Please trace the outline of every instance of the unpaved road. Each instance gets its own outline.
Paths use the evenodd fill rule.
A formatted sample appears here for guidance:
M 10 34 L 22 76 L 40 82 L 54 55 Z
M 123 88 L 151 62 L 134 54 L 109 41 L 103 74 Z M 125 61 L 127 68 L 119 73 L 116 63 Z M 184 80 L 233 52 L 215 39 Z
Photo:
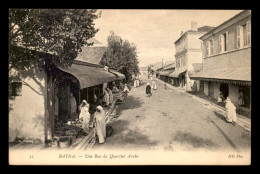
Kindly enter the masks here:
M 118 150 L 140 149 L 149 150 L 192 151 L 200 150 L 207 151 L 231 151 L 238 152 L 251 150 L 251 134 L 238 125 L 235 126 L 226 122 L 223 117 L 204 107 L 186 95 L 178 93 L 170 89 L 164 89 L 164 87 L 161 83 L 157 83 L 157 90 L 152 91 L 153 94 L 151 98 L 146 97 L 145 92 L 146 84 L 149 80 L 143 76 L 144 84 L 137 88 L 132 88 L 128 96 L 119 107 L 117 111 L 118 118 L 109 123 L 113 128 L 114 131 L 112 136 L 107 138 L 105 144 L 100 144 L 96 143 L 92 149 L 95 150 Z

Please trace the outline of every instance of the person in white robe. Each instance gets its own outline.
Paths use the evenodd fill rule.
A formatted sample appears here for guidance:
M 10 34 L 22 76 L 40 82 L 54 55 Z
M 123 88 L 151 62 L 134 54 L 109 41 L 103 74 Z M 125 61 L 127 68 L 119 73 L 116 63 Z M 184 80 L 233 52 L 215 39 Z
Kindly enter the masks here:
M 70 119 L 73 119 L 78 116 L 77 113 L 77 103 L 75 98 L 73 94 L 74 93 L 70 93 L 70 99 L 69 97 L 70 103 Z
M 109 94 L 107 90 L 105 88 L 104 92 L 103 103 L 104 101 L 106 106 L 107 105 L 108 107 L 109 103 Z
M 129 92 L 129 90 L 126 83 L 123 90 L 123 92 Z
M 106 127 L 105 116 L 105 112 L 101 106 L 98 106 L 96 109 L 96 111 L 94 115 L 95 125 L 96 134 L 97 134 L 99 140 L 99 144 L 100 142 L 101 144 L 105 142 L 106 132 Z
M 156 90 L 157 88 L 156 82 L 153 80 L 152 83 L 152 89 Z
M 89 105 L 86 100 L 83 100 L 80 106 L 78 107 L 80 107 L 80 111 L 79 120 L 82 121 L 82 128 L 85 133 L 88 133 L 89 129 L 90 114 L 89 111 Z
M 220 92 L 220 94 L 217 99 L 218 103 L 222 103 L 224 99 L 222 92 Z
M 134 87 L 137 87 L 137 81 L 138 80 L 134 79 Z
M 112 91 L 108 88 L 106 88 L 107 91 L 109 95 L 109 104 L 112 104 L 113 100 L 113 95 Z
M 226 120 L 231 123 L 235 124 L 237 121 L 236 108 L 235 106 L 231 101 L 229 97 L 228 96 L 226 100 L 225 103 L 226 101 L 226 106 L 225 106 L 227 110 L 227 115 Z
M 142 77 L 140 73 L 139 78 L 139 82 L 141 86 L 142 84 Z
M 136 81 L 136 86 L 139 87 L 140 86 L 139 82 L 140 82 L 138 78 Z
M 114 85 L 112 89 L 113 94 L 114 93 L 118 93 L 119 91 L 119 89 Z

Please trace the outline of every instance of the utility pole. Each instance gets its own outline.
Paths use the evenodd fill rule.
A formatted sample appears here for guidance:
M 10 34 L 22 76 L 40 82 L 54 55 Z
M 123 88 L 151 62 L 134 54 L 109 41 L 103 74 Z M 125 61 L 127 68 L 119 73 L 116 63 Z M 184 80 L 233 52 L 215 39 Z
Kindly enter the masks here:
M 162 67 L 164 67 L 163 61 L 163 57 L 162 60 Z

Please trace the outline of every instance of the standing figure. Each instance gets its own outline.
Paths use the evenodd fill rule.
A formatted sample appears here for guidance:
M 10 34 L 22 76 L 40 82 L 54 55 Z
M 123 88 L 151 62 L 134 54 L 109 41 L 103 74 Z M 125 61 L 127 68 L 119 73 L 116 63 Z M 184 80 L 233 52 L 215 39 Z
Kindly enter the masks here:
M 140 73 L 139 78 L 140 85 L 142 85 L 142 77 Z
M 129 92 L 129 89 L 126 83 L 123 90 L 123 92 Z
M 124 86 L 120 80 L 119 87 L 119 89 L 124 89 Z
M 113 94 L 114 93 L 118 93 L 119 91 L 119 89 L 114 85 L 112 89 Z
M 136 77 L 136 86 L 139 87 L 140 86 L 139 81 L 139 73 Z
M 97 106 L 96 111 L 94 115 L 95 125 L 96 132 L 99 140 L 99 144 L 100 142 L 101 144 L 105 142 L 106 132 L 106 126 L 105 117 L 105 113 L 102 107 L 101 106 Z
M 137 87 L 137 81 L 138 80 L 134 79 L 134 87 Z
M 239 91 L 238 102 L 239 106 L 243 106 L 244 104 L 244 95 L 242 91 Z
M 109 104 L 112 104 L 113 100 L 113 95 L 112 91 L 108 88 L 106 88 L 107 91 L 109 95 Z
M 165 89 L 167 89 L 167 85 L 165 81 L 164 85 Z
M 77 105 L 76 100 L 73 94 L 74 93 L 70 93 L 70 115 L 69 115 L 71 120 L 72 119 L 75 117 L 76 119 L 77 115 Z
M 236 108 L 235 106 L 231 101 L 229 97 L 227 97 L 226 102 L 227 114 L 227 118 L 225 119 L 229 122 L 234 124 L 234 126 L 237 120 L 236 112 Z
M 89 129 L 90 114 L 89 111 L 89 105 L 86 100 L 83 100 L 79 107 L 80 111 L 79 120 L 83 121 L 82 122 L 82 128 L 85 133 L 88 133 Z
M 220 92 L 220 94 L 217 99 L 218 103 L 222 103 L 224 100 L 224 98 L 222 92 Z
M 104 101 L 105 103 L 105 105 L 108 106 L 109 104 L 109 94 L 106 88 L 104 91 L 103 103 Z
M 151 97 L 152 93 L 151 95 L 151 87 L 149 83 L 147 83 L 146 90 L 147 97 Z
M 152 87 L 155 91 L 157 88 L 156 83 L 153 79 L 152 83 Z

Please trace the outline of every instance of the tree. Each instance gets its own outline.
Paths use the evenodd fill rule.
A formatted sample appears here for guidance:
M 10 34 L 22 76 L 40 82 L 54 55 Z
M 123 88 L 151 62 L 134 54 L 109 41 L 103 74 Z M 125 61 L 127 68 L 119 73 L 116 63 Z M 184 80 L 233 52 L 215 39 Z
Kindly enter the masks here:
M 149 66 L 148 64 L 147 71 L 148 69 L 148 74 L 150 74 L 154 75 L 155 71 L 154 72 L 153 65 L 151 63 Z
M 94 28 L 94 20 L 102 15 L 97 13 L 97 10 L 77 9 L 9 9 L 9 44 L 8 42 L 9 49 L 9 83 L 17 79 L 30 88 L 38 94 L 44 96 L 44 128 L 45 140 L 47 140 L 48 135 L 51 135 L 51 120 L 50 115 L 54 115 L 51 108 L 50 97 L 50 92 L 45 93 L 45 89 L 52 89 L 47 87 L 49 86 L 51 80 L 50 76 L 45 77 L 41 75 L 42 73 L 37 74 L 40 70 L 44 70 L 47 74 L 51 74 L 50 68 L 54 65 L 64 67 L 70 66 L 81 50 L 82 47 L 86 45 L 89 46 L 93 44 L 86 41 L 94 36 L 99 30 Z M 36 83 L 39 88 L 37 91 L 24 80 L 27 76 Z M 9 111 L 12 110 L 12 104 L 10 102 L 15 98 L 9 95 L 10 103 L 9 101 Z M 44 80 L 44 85 L 40 82 Z M 9 85 L 9 91 L 10 89 L 11 85 Z
M 78 52 L 80 52 L 82 47 L 86 45 L 91 45 L 94 43 L 87 43 L 88 39 L 93 37 L 99 30 L 94 28 L 94 20 L 100 17 L 102 13 L 97 13 L 97 10 L 81 9 L 9 9 L 9 38 L 8 42 L 9 50 L 9 84 L 14 80 L 21 80 L 21 77 L 25 77 L 26 73 L 30 71 L 36 73 L 33 69 L 36 67 L 47 71 L 51 65 L 66 67 L 72 64 L 73 60 L 77 57 Z M 31 77 L 36 82 L 38 79 Z M 9 99 L 15 99 L 9 95 Z
M 138 57 L 137 53 L 137 49 L 135 45 L 136 44 L 131 43 L 127 40 L 122 41 L 121 37 L 114 35 L 116 34 L 112 31 L 111 30 L 111 34 L 107 37 L 108 47 L 103 58 L 101 62 L 101 64 L 108 66 L 121 72 L 126 76 L 126 81 L 130 81 L 131 80 L 131 76 L 135 74 L 136 75 L 139 71 L 138 62 L 139 64 L 139 62 L 137 58 Z
M 77 57 L 78 52 L 81 52 L 81 46 L 94 44 L 86 42 L 88 39 L 94 36 L 98 29 L 95 29 L 93 21 L 98 18 L 102 14 L 96 14 L 97 10 L 75 9 L 9 9 L 9 69 L 23 70 L 31 67 L 36 59 L 40 63 L 45 64 L 46 62 L 38 56 L 38 52 L 46 53 L 54 55 L 49 61 L 55 65 L 65 66 L 71 65 L 72 61 Z

